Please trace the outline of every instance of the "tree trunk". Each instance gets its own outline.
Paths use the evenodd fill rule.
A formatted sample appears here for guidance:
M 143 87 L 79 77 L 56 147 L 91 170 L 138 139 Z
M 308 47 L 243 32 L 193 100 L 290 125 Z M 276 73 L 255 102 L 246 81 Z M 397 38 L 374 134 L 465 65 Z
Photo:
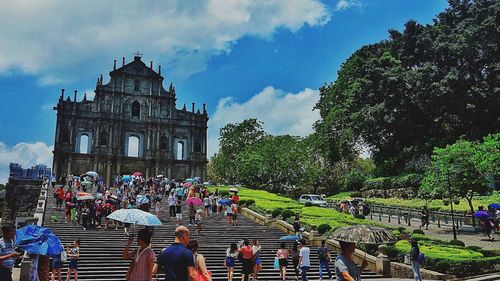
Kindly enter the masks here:
M 466 199 L 471 211 L 472 217 L 472 224 L 474 228 L 475 226 L 475 220 L 473 215 L 474 213 L 474 208 L 472 203 L 473 195 L 471 195 L 470 198 L 467 196 L 465 196 L 465 200 Z

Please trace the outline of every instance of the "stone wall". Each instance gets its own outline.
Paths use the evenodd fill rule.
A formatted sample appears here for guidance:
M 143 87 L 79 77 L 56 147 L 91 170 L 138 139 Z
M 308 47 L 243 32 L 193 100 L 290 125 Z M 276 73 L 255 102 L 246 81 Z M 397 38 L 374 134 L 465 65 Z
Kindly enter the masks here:
M 34 214 L 38 206 L 38 201 L 40 196 L 42 184 L 42 180 L 23 180 L 10 178 L 5 188 L 6 190 L 6 195 L 2 211 L 2 223 L 16 223 L 16 217 L 33 217 Z

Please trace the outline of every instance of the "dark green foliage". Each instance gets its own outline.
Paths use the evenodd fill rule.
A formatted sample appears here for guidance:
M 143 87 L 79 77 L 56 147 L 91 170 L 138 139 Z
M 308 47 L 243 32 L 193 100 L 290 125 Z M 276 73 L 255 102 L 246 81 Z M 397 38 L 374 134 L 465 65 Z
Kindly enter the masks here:
M 388 246 L 386 249 L 386 255 L 392 260 L 394 260 L 398 258 L 399 253 L 395 246 Z
M 223 197 L 224 196 L 228 196 L 229 194 L 230 193 L 226 190 L 222 190 L 224 191 L 220 191 L 220 195 Z
M 459 240 L 451 240 L 449 243 L 449 245 L 453 245 L 458 246 L 465 247 L 465 243 L 463 241 Z
M 332 227 L 328 224 L 320 224 L 317 228 L 318 233 L 321 235 L 322 235 L 328 231 L 332 229 Z
M 282 215 L 283 220 L 285 220 L 295 215 L 296 214 L 292 211 L 288 209 L 283 210 L 281 213 L 281 217 Z
M 365 219 L 365 216 L 361 214 L 356 214 L 355 213 L 354 218 L 361 219 Z
M 415 189 L 419 187 L 422 179 L 422 175 L 418 174 L 406 174 L 408 175 L 403 175 L 391 177 L 382 177 L 369 179 L 365 181 L 364 185 L 364 189 L 378 189 L 385 190 L 399 188 L 411 188 Z
M 397 227 L 397 230 L 401 233 L 409 233 L 409 231 L 404 227 Z
M 247 207 L 251 205 L 255 204 L 255 200 L 251 199 L 247 199 L 249 200 L 246 200 L 245 204 Z
M 473 251 L 481 251 L 482 249 L 481 247 L 477 246 L 468 246 L 465 248 Z
M 271 213 L 271 215 L 273 218 L 277 218 L 282 212 L 282 209 L 278 208 L 277 209 L 273 209 Z
M 438 272 L 445 273 L 450 269 L 450 261 L 446 260 L 442 259 L 444 260 L 440 260 L 435 264 L 435 268 Z
M 238 202 L 238 205 L 241 206 L 245 206 L 246 202 L 246 200 L 242 199 L 241 198 Z
M 416 230 L 413 230 L 412 234 L 416 234 L 425 235 L 425 232 L 423 230 L 419 229 L 414 229 Z
M 437 16 L 433 24 L 423 25 L 411 20 L 406 23 L 402 32 L 390 30 L 390 38 L 379 43 L 365 46 L 355 52 L 341 67 L 336 82 L 320 88 L 320 100 L 315 107 L 320 111 L 321 120 L 315 124 L 319 151 L 331 163 L 359 156 L 359 143 L 371 148 L 372 155 L 380 175 L 395 175 L 404 171 L 406 164 L 423 155 L 430 155 L 434 147 L 442 147 L 460 139 L 477 140 L 490 133 L 497 131 L 500 126 L 499 96 L 500 70 L 498 63 L 499 52 L 498 17 L 500 10 L 500 2 L 491 0 L 452 0 L 449 7 Z

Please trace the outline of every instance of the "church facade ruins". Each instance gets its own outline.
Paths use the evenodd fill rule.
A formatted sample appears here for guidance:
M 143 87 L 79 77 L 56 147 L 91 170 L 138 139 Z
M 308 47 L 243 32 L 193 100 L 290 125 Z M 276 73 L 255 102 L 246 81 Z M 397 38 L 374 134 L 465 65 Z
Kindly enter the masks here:
M 164 78 L 161 74 L 161 65 L 155 72 L 152 61 L 148 67 L 137 54 L 132 62 L 125 64 L 125 57 L 120 68 L 116 68 L 116 59 L 108 83 L 104 83 L 102 76 L 97 79 L 94 100 L 88 100 L 85 93 L 81 101 L 77 101 L 77 94 L 76 90 L 72 99 L 62 91 L 58 104 L 54 108 L 57 112 L 54 152 L 53 169 L 57 177 L 70 173 L 77 175 L 91 171 L 95 171 L 103 176 L 106 184 L 111 184 L 115 175 L 122 175 L 140 171 L 147 177 L 162 175 L 171 178 L 185 179 L 191 177 L 207 178 L 207 128 L 208 116 L 204 103 L 202 111 L 195 111 L 195 102 L 189 111 L 185 106 L 181 109 L 176 109 L 176 90 L 171 84 L 167 91 L 163 86 Z

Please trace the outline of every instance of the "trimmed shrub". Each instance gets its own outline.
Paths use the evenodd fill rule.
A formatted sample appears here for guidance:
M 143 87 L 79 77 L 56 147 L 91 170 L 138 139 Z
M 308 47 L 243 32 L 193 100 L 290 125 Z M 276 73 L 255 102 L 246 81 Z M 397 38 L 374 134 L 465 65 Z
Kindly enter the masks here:
M 255 204 L 255 200 L 251 199 L 247 199 L 249 200 L 246 200 L 245 204 L 247 207 L 252 205 Z
M 482 248 L 478 246 L 467 246 L 466 249 L 479 252 L 480 250 L 481 252 Z
M 223 191 L 220 191 L 220 195 L 223 197 L 224 196 L 228 196 L 229 195 L 229 191 L 225 190 L 221 190 Z
M 447 244 L 452 245 L 458 246 L 465 247 L 465 243 L 463 241 L 459 240 L 452 240 Z
M 365 216 L 361 214 L 356 214 L 355 213 L 354 218 L 361 219 L 365 219 Z
M 305 202 L 304 206 L 307 207 L 312 207 L 313 206 L 312 202 Z
M 246 202 L 246 200 L 239 200 L 238 203 L 239 206 L 244 206 Z
M 317 229 L 319 234 L 322 235 L 326 233 L 328 231 L 332 229 L 332 227 L 328 224 L 320 224 Z
M 276 218 L 282 213 L 282 209 L 278 208 L 274 209 L 273 209 L 271 213 L 272 218 Z
M 267 209 L 265 210 L 266 214 L 271 214 L 272 212 L 272 210 L 271 209 Z
M 397 259 L 399 254 L 399 253 L 395 246 L 387 246 L 386 249 L 386 255 L 391 259 Z
M 401 233 L 409 233 L 409 231 L 404 227 L 398 227 L 397 230 Z
M 285 220 L 295 215 L 296 214 L 292 211 L 288 209 L 283 210 L 281 213 L 281 217 L 282 215 L 283 220 Z
M 413 230 L 412 234 L 426 235 L 425 234 L 425 232 L 423 230 L 419 229 L 414 229 L 416 230 Z
M 446 260 L 442 259 L 444 260 L 440 260 L 435 264 L 435 268 L 438 272 L 442 273 L 446 273 L 448 269 L 449 270 L 451 265 L 450 262 L 451 261 Z

